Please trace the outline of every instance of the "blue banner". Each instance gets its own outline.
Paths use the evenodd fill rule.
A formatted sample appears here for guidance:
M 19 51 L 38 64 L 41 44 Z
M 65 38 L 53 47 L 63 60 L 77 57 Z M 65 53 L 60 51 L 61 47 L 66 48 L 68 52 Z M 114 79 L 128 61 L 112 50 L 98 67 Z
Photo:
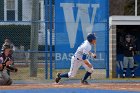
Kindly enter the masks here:
M 70 65 L 71 57 L 75 52 L 79 45 L 85 40 L 88 33 L 95 33 L 97 37 L 97 59 L 89 58 L 91 63 L 93 64 L 94 68 L 106 68 L 107 56 L 107 50 L 108 40 L 107 42 L 108 34 L 107 35 L 108 27 L 108 0 L 56 0 L 55 5 L 55 52 L 56 50 L 55 59 L 55 68 L 59 69 L 60 68 L 70 68 Z

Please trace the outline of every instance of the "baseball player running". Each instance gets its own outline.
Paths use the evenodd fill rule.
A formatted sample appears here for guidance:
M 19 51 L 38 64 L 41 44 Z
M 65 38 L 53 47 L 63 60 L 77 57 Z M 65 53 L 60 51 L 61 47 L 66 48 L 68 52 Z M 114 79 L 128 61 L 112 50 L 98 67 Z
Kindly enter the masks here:
M 72 57 L 71 60 L 71 64 L 70 71 L 68 73 L 60 74 L 62 73 L 57 73 L 57 76 L 55 80 L 56 84 L 57 82 L 58 84 L 62 77 L 63 78 L 70 78 L 75 76 L 77 72 L 81 65 L 82 66 L 83 66 L 87 72 L 86 72 L 84 77 L 82 78 L 81 83 L 84 84 L 88 84 L 87 79 L 92 73 L 93 71 L 93 67 L 91 63 L 89 62 L 87 58 L 89 55 L 94 57 L 95 59 L 96 57 L 96 53 L 95 55 L 96 51 L 96 39 L 95 34 L 90 34 L 92 33 L 88 34 L 87 39 L 88 40 L 83 41 L 85 42 L 81 44 L 78 48 L 76 52 Z M 94 45 L 94 49 L 95 53 L 90 52 L 92 47 L 92 45 Z

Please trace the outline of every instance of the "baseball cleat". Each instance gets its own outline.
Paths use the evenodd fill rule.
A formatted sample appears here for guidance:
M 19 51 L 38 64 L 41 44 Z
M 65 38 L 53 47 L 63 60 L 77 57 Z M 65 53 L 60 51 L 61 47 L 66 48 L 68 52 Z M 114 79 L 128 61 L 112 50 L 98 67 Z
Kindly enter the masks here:
M 135 78 L 135 75 L 133 74 L 130 76 L 133 78 Z
M 57 73 L 57 78 L 55 80 L 56 83 L 59 83 L 60 79 L 61 81 L 60 74 L 62 73 Z
M 85 80 L 81 80 L 81 84 L 85 85 L 89 85 L 89 83 Z
M 125 76 L 127 75 L 123 74 L 123 78 L 127 77 Z

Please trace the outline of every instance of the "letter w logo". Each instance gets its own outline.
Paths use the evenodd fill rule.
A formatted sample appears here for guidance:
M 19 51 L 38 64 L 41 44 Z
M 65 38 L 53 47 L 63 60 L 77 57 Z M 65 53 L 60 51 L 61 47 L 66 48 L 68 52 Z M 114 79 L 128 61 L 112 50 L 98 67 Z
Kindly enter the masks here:
M 77 32 L 79 21 L 81 21 L 81 23 L 83 34 L 84 39 L 86 39 L 87 34 L 92 32 L 94 23 L 94 21 L 97 9 L 99 8 L 99 4 L 91 4 L 91 8 L 90 8 L 90 4 L 76 4 L 76 6 L 72 3 L 62 3 L 59 5 L 63 8 L 66 24 L 67 30 L 70 43 L 70 47 L 73 48 L 74 46 Z M 73 12 L 74 7 L 77 7 L 78 9 L 78 10 L 76 17 L 77 17 L 75 20 L 74 15 L 74 10 Z M 90 19 L 89 13 L 89 9 L 90 9 L 92 8 L 93 8 L 92 16 Z

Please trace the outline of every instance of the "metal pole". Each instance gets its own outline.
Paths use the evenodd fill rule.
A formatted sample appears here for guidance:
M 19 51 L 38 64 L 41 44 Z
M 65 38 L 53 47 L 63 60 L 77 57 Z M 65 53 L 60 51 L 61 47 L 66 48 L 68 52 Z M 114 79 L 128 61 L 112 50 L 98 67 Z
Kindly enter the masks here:
M 45 0 L 45 35 L 46 33 L 45 38 L 45 79 L 48 79 L 48 11 L 49 13 L 48 8 L 48 0 Z
M 109 1 L 107 1 L 107 16 L 108 14 L 107 18 L 108 16 L 107 21 L 107 30 L 106 34 L 107 33 L 106 40 L 107 46 L 106 44 L 106 49 L 107 53 L 105 54 L 107 54 L 106 59 L 107 59 L 106 68 L 106 78 L 109 78 Z
M 39 0 L 32 0 L 32 17 L 31 32 L 31 42 L 30 40 L 31 43 L 30 44 L 31 56 L 30 71 L 30 76 L 33 77 L 37 77 L 37 62 L 38 58 L 37 57 L 37 53 L 33 53 L 32 51 L 38 51 L 38 34 L 39 26 L 38 28 L 39 24 L 38 26 L 39 14 Z
M 137 0 L 135 0 L 135 16 L 137 16 Z
M 52 27 L 53 21 L 53 17 L 52 12 L 53 14 L 52 10 L 53 12 L 52 5 L 52 0 L 50 0 L 49 4 L 50 8 L 50 79 L 52 79 L 52 72 L 53 68 L 52 63 Z

